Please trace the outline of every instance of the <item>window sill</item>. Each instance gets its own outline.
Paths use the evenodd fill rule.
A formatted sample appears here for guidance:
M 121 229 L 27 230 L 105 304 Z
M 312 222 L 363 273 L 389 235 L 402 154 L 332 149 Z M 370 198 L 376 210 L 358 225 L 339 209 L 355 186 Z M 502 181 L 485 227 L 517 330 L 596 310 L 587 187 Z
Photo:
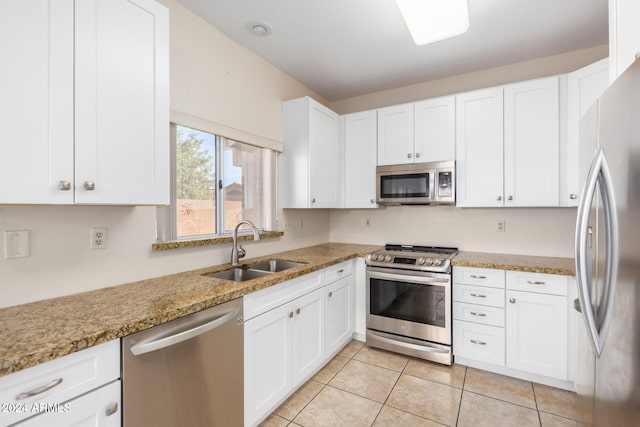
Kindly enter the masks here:
M 223 237 L 209 238 L 205 239 L 185 240 L 152 243 L 152 251 L 162 251 L 175 249 L 214 245 L 219 244 L 229 243 L 233 240 L 231 236 L 221 236 Z M 261 231 L 260 234 L 261 239 L 266 239 L 284 236 L 284 232 L 278 231 Z M 253 240 L 253 234 L 243 234 L 238 236 L 238 240 Z

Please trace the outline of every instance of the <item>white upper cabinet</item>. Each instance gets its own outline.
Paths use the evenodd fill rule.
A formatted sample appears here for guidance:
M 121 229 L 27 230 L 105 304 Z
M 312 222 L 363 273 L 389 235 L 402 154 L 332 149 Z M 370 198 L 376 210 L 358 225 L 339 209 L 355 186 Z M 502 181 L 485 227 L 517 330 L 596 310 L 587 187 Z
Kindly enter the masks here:
M 498 87 L 469 92 L 456 96 L 456 138 L 457 206 L 463 207 L 492 206 L 503 206 L 503 91 L 502 87 Z
M 283 102 L 283 143 L 284 147 L 283 208 L 340 208 L 343 201 L 343 160 L 339 134 L 339 118 L 337 114 L 309 97 Z
M 0 71 L 0 124 L 2 131 L 0 138 L 0 203 L 26 203 L 68 204 L 73 203 L 73 127 L 73 57 L 74 35 L 73 22 L 74 0 L 8 0 L 0 2 L 0 56 L 4 59 Z M 69 182 L 69 191 L 58 190 L 59 183 Z
M 8 66 L 0 67 L 0 123 L 4 132 L 0 144 L 0 203 L 93 204 L 168 204 L 169 194 L 168 9 L 152 0 L 11 0 L 0 3 L 0 56 L 13 59 Z
M 456 133 L 457 207 L 484 207 L 559 206 L 559 81 L 557 76 L 465 93 L 456 97 Z
M 455 159 L 455 96 L 448 96 L 422 101 L 414 104 L 414 108 L 415 142 L 414 146 L 416 162 L 424 162 L 447 161 Z
M 377 140 L 377 112 L 373 110 L 349 114 L 342 116 L 344 136 L 344 165 L 344 182 L 345 186 L 344 203 L 345 208 L 376 208 L 376 162 Z
M 414 104 L 411 103 L 378 109 L 378 146 L 377 165 L 384 165 L 412 163 L 420 160 L 421 153 L 414 153 Z
M 640 26 L 637 25 L 640 20 L 640 3 L 636 0 L 609 0 L 609 57 L 611 61 L 610 65 L 609 82 L 612 82 L 632 64 L 640 51 Z
M 508 85 L 504 87 L 504 196 L 505 206 L 523 207 L 528 206 L 559 206 L 559 81 L 557 76 Z
M 561 164 L 565 166 L 561 176 L 560 193 L 560 206 L 577 206 L 582 184 L 586 175 L 586 170 L 579 170 L 581 165 L 588 165 L 595 146 L 588 143 L 589 137 L 597 135 L 597 121 L 581 124 L 581 120 L 608 86 L 609 70 L 609 60 L 606 58 L 570 73 L 567 75 L 566 116 L 566 137 L 561 143 Z M 581 131 L 581 126 L 589 126 L 594 125 L 593 129 Z

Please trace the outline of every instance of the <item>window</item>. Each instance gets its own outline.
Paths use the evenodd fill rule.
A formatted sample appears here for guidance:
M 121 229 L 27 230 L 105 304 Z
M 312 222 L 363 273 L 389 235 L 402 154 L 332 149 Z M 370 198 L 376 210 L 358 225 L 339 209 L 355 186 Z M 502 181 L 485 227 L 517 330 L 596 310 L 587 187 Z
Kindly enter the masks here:
M 161 240 L 179 240 L 208 238 L 229 234 L 240 220 L 251 220 L 260 230 L 271 228 L 272 211 L 274 204 L 276 155 L 272 150 L 261 148 L 188 127 L 171 124 L 173 158 L 172 177 L 172 204 L 159 215 L 159 236 Z

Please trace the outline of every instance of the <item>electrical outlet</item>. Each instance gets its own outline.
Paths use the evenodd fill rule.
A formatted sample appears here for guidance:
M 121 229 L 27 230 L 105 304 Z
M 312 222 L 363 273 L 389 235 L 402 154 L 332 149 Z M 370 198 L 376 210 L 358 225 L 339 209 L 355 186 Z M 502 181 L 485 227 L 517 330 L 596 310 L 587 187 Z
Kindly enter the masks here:
M 91 234 L 90 249 L 94 250 L 97 249 L 105 249 L 107 246 L 107 228 L 91 228 Z
M 506 223 L 505 219 L 498 219 L 496 223 L 496 232 L 505 232 L 506 230 Z
M 11 259 L 26 258 L 30 256 L 30 230 L 18 230 L 14 231 L 5 231 L 4 235 L 5 251 L 5 259 L 9 260 Z
M 371 222 L 370 218 L 366 217 L 368 218 L 365 218 L 365 224 L 368 228 L 371 224 Z

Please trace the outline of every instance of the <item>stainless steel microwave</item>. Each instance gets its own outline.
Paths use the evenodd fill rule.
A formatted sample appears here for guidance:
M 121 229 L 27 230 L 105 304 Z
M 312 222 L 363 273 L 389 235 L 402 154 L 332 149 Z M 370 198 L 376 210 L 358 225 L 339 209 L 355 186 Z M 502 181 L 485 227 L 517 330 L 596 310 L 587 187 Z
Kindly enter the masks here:
M 377 203 L 383 205 L 424 204 L 455 204 L 455 161 L 445 161 L 443 162 L 435 162 L 377 166 L 376 171 L 376 185 Z

